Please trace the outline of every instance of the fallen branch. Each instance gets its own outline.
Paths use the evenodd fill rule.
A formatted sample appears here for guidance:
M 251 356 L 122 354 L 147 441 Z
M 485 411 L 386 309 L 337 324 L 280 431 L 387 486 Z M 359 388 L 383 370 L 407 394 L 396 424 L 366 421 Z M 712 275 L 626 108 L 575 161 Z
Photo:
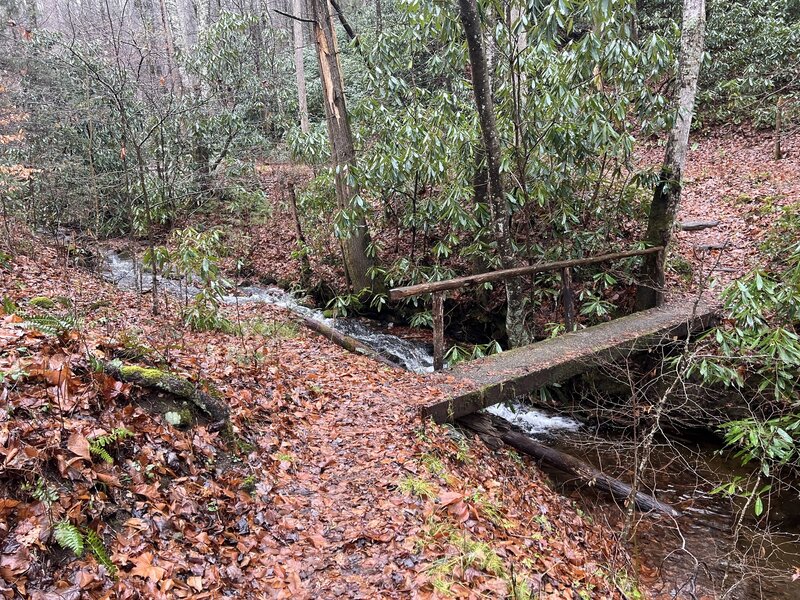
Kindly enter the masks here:
M 401 368 L 399 365 L 393 362 L 370 347 L 354 338 L 341 333 L 319 321 L 304 317 L 302 319 L 304 325 L 310 329 L 322 335 L 329 340 L 352 353 L 356 354 L 360 354 L 377 361 L 395 368 Z
M 458 419 L 459 423 L 476 432 L 487 445 L 494 449 L 499 449 L 505 443 L 519 451 L 535 458 L 540 462 L 573 476 L 585 484 L 610 494 L 616 501 L 625 502 L 631 493 L 631 486 L 608 476 L 584 462 L 570 455 L 537 442 L 527 435 L 515 429 L 508 423 L 499 418 L 486 414 L 472 414 Z M 635 507 L 644 512 L 655 511 L 675 517 L 680 516 L 679 511 L 647 494 L 638 491 L 634 498 Z
M 215 391 L 202 389 L 187 379 L 158 369 L 128 365 L 118 367 L 106 361 L 103 365 L 104 372 L 118 380 L 140 386 L 154 389 L 177 397 L 190 402 L 215 422 L 228 421 L 230 416 L 230 409 L 221 396 Z

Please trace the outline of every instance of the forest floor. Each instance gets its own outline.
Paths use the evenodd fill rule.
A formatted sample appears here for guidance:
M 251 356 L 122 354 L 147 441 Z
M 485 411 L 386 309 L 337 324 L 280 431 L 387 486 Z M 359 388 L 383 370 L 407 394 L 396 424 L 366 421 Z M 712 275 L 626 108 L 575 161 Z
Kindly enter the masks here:
M 780 221 L 800 214 L 800 129 L 796 128 L 784 136 L 782 143 L 784 158 L 776 161 L 773 155 L 774 133 L 746 130 L 731 131 L 717 130 L 692 136 L 684 176 L 685 181 L 678 216 L 678 221 L 720 221 L 718 226 L 697 231 L 676 231 L 674 256 L 668 263 L 671 267 L 671 286 L 691 292 L 710 285 L 715 297 L 731 282 L 752 270 L 766 266 L 764 248 L 780 231 Z M 648 143 L 636 154 L 641 165 L 658 165 L 663 157 L 664 147 Z
M 458 597 L 499 597 L 538 590 L 541 598 L 616 598 L 632 590 L 627 559 L 610 528 L 584 519 L 572 502 L 553 492 L 537 467 L 509 452 L 495 453 L 451 428 L 420 423 L 416 407 L 438 395 L 425 378 L 354 356 L 294 323 L 289 313 L 267 306 L 230 308 L 229 317 L 242 324 L 243 335 L 187 332 L 170 306 L 158 316 L 151 315 L 148 297 L 122 292 L 86 271 L 67 266 L 63 257 L 24 231 L 15 236 L 14 252 L 0 266 L 0 295 L 18 304 L 0 311 L 0 559 L 0 594 L 9 598 L 174 598 L 437 597 L 446 591 Z M 164 420 L 171 398 L 120 382 L 92 368 L 87 355 L 158 367 L 217 388 L 232 408 L 232 430 L 228 433 L 203 419 L 189 427 L 176 427 Z M 87 550 L 79 559 L 53 541 L 53 525 L 63 520 L 98 534 L 109 554 L 109 567 Z M 93 441 L 124 426 L 133 436 L 106 444 L 111 464 L 92 451 Z

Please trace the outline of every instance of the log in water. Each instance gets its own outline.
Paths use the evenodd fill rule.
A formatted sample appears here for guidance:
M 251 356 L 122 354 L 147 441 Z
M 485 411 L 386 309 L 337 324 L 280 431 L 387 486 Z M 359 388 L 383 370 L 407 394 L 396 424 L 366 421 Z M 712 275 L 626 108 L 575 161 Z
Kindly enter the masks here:
M 617 501 L 626 502 L 631 495 L 632 490 L 631 486 L 608 476 L 584 462 L 570 455 L 542 444 L 514 428 L 502 419 L 486 414 L 472 414 L 458 419 L 459 423 L 478 433 L 487 445 L 495 449 L 500 448 L 504 443 L 526 454 L 551 467 L 575 477 L 585 484 L 610 494 Z M 636 508 L 645 512 L 658 512 L 675 517 L 681 516 L 679 511 L 647 494 L 638 492 L 632 497 Z

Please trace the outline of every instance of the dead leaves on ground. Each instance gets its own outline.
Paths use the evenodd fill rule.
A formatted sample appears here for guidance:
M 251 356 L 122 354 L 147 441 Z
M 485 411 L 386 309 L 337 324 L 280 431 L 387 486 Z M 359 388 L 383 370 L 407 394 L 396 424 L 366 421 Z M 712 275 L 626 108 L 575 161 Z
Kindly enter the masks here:
M 21 376 L 0 386 L 0 476 L 5 492 L 0 498 L 0 576 L 6 582 L 0 596 L 21 592 L 32 598 L 90 598 L 349 597 L 437 597 L 435 565 L 460 557 L 456 537 L 431 534 L 433 522 L 495 553 L 502 564 L 502 576 L 477 563 L 453 567 L 446 577 L 455 597 L 508 594 L 508 574 L 512 572 L 547 598 L 568 598 L 575 589 L 594 587 L 599 598 L 618 595 L 600 569 L 616 551 L 603 528 L 586 524 L 540 481 L 537 470 L 496 455 L 474 442 L 468 461 L 444 429 L 420 426 L 415 408 L 441 391 L 419 376 L 377 366 L 364 357 L 352 356 L 307 331 L 286 340 L 185 332 L 170 316 L 154 319 L 133 295 L 120 293 L 81 272 L 61 267 L 42 250 L 39 261 L 15 258 L 14 273 L 20 285 L 0 290 L 20 301 L 35 295 L 68 295 L 87 316 L 81 335 L 45 336 L 8 315 L 0 315 L 0 370 Z M 159 400 L 89 368 L 86 351 L 113 353 L 118 332 L 134 330 L 169 361 L 168 366 L 197 380 L 210 380 L 224 393 L 234 415 L 230 435 L 202 427 L 175 429 L 154 408 Z M 54 544 L 51 527 L 61 519 L 99 535 L 119 571 L 115 580 L 89 552 L 78 558 Z M 112 465 L 91 454 L 91 440 L 124 426 L 135 436 L 111 447 Z M 437 492 L 426 501 L 400 492 L 397 483 L 411 473 L 428 480 Z M 243 318 L 287 318 L 275 308 L 242 307 Z M 432 473 L 422 458 L 436 455 L 446 473 Z M 109 300 L 106 308 L 87 310 L 99 299 Z M 546 514 L 547 528 L 535 518 Z

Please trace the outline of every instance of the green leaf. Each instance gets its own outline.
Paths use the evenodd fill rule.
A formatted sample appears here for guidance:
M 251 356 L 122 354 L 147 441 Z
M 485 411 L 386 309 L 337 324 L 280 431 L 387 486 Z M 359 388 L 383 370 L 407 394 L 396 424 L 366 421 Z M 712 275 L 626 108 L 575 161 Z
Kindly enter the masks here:
M 78 557 L 82 556 L 84 549 L 84 538 L 79 529 L 74 525 L 67 521 L 60 521 L 55 525 L 54 532 L 55 541 L 63 548 L 71 550 Z

